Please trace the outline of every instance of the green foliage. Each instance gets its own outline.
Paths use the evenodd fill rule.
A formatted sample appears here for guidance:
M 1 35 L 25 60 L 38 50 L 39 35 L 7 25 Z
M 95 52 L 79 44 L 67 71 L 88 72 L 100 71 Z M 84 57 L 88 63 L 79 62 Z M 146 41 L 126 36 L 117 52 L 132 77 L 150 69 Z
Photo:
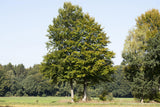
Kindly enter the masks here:
M 56 94 L 59 96 L 66 96 L 70 95 L 69 91 L 66 84 L 65 83 L 60 85 L 52 84 L 51 84 L 49 79 L 44 79 L 42 74 L 40 73 L 39 69 L 39 65 L 33 65 L 35 66 L 28 68 L 30 69 L 26 69 L 22 64 L 16 65 L 15 66 L 10 63 L 6 65 L 0 65 L 0 96 L 49 96 L 56 95 Z M 21 68 L 23 69 L 18 69 Z M 57 94 L 58 92 L 59 94 Z
M 79 102 L 80 98 L 79 97 L 75 95 L 73 99 L 75 103 L 76 102 Z
M 33 68 L 30 69 L 26 78 L 22 81 L 23 87 L 26 93 L 30 96 L 35 96 L 39 95 L 37 96 L 48 95 L 52 95 L 53 93 L 53 96 L 56 92 L 55 93 L 56 89 L 55 87 L 54 89 L 54 85 L 51 85 L 48 79 L 44 79 L 42 75 L 39 71 L 39 65 L 34 65 Z
M 45 79 L 39 71 L 39 65 L 35 65 L 32 67 L 26 69 L 26 67 L 23 72 L 16 76 L 13 72 L 17 72 L 16 69 L 18 65 L 12 65 L 11 63 L 6 65 L 1 65 L 1 67 L 0 74 L 2 79 L 0 87 L 2 87 L 0 91 L 2 97 L 3 96 L 70 96 L 69 84 L 66 82 L 62 82 L 58 84 L 51 84 L 49 79 Z M 89 86 L 88 89 L 88 99 L 87 97 L 88 101 L 90 97 L 95 97 L 99 95 L 102 89 L 103 90 L 108 88 L 104 87 L 103 88 L 103 84 L 98 84 L 100 85 L 93 86 Z M 77 97 L 81 100 L 83 97 L 83 85 L 74 83 L 73 86 L 75 87 L 74 90 Z M 9 68 L 8 65 L 11 66 L 12 70 L 11 69 L 7 69 Z M 105 84 L 108 86 L 109 86 L 109 84 Z M 5 71 L 8 70 L 10 71 Z M 24 73 L 25 75 L 22 74 Z M 22 77 L 24 78 L 21 78 Z
M 150 99 L 148 98 L 146 99 L 144 99 L 144 103 L 149 103 L 150 101 Z
M 107 96 L 99 95 L 99 99 L 103 101 L 106 101 L 107 98 L 105 97 Z
M 46 97 L 47 95 L 46 94 L 42 94 L 42 97 Z
M 9 97 L 14 95 L 12 93 L 8 91 L 5 95 L 5 97 Z
M 108 43 L 110 43 L 106 34 L 101 27 L 101 25 L 96 22 L 94 18 L 90 17 L 89 14 L 84 14 L 81 7 L 72 5 L 71 3 L 64 3 L 63 9 L 59 9 L 59 15 L 55 18 L 53 20 L 53 25 L 49 25 L 48 33 L 49 33 L 47 36 L 49 40 L 46 44 L 47 44 L 48 52 L 46 56 L 44 58 L 43 63 L 42 61 L 41 71 L 44 75 L 52 80 L 52 82 L 58 83 L 59 82 L 69 82 L 74 80 L 78 83 L 84 84 L 84 88 L 88 86 L 86 85 L 98 83 L 101 81 L 111 81 L 111 76 L 110 76 L 113 72 L 114 71 L 114 67 L 112 66 L 113 62 L 111 60 L 112 57 L 113 59 L 114 53 L 107 48 Z
M 107 96 L 105 96 L 109 93 L 106 91 L 101 91 L 103 92 L 99 95 L 99 99 L 103 101 L 106 101 L 107 100 Z
M 113 100 L 113 96 L 112 93 L 110 93 L 105 90 L 103 91 L 102 92 L 99 96 L 99 99 L 103 101 L 107 101 L 105 100 L 112 101 Z
M 160 92 L 157 92 L 156 94 L 156 98 L 155 96 L 154 101 L 155 101 L 159 103 L 160 103 Z
M 114 79 L 114 81 L 110 82 L 102 82 L 94 86 L 90 86 L 88 90 L 89 90 L 89 94 L 93 97 L 96 97 L 100 95 L 103 90 L 107 90 L 108 92 L 112 93 L 114 97 L 132 97 L 131 90 L 131 82 L 128 81 L 125 77 L 123 69 L 124 66 L 115 66 L 116 70 L 114 74 L 112 75 L 111 75 Z
M 159 32 L 160 28 L 159 30 L 160 22 L 160 14 L 159 10 L 155 9 L 151 9 L 153 10 L 150 10 L 146 12 L 144 13 L 146 14 L 143 14 L 136 19 L 136 25 L 137 29 L 141 29 L 140 30 L 144 29 L 144 27 L 147 27 L 146 34 L 146 40 L 147 40 L 151 38 L 156 36 L 155 35 Z
M 23 96 L 24 95 L 24 91 L 21 89 L 17 91 L 16 92 L 16 96 Z
M 148 100 L 152 100 L 156 97 L 159 90 L 160 83 L 159 74 L 159 54 L 160 50 L 159 41 L 159 36 L 160 28 L 159 30 L 160 22 L 160 14 L 158 10 L 154 9 L 148 11 L 147 12 L 136 19 L 136 28 L 133 30 L 129 32 L 129 36 L 127 38 L 125 42 L 124 49 L 122 54 L 123 60 L 122 64 L 125 65 L 124 71 L 125 71 L 126 78 L 132 82 L 132 92 L 134 96 L 135 97 L 145 101 L 148 102 Z
M 141 100 L 143 99 L 144 101 L 150 99 L 148 100 L 153 100 L 155 95 L 156 95 L 158 88 L 158 82 L 154 80 L 147 80 L 145 77 L 143 72 L 139 72 L 141 73 L 137 73 L 136 77 L 134 79 L 132 89 L 133 96 L 140 99 Z
M 107 100 L 112 101 L 113 100 L 113 96 L 112 93 L 109 93 L 107 96 Z
M 7 65 L 1 65 L 1 69 L 0 74 L 2 79 L 0 87 L 3 87 L 0 93 L 2 93 L 1 96 L 70 96 L 69 84 L 66 82 L 62 82 L 58 84 L 51 84 L 49 79 L 45 79 L 39 71 L 39 65 L 35 65 L 32 67 L 26 69 L 26 67 L 23 72 L 16 76 L 14 73 L 19 65 L 16 65 L 9 64 Z M 114 97 L 121 97 L 129 95 L 124 93 L 124 92 L 128 93 L 129 88 L 127 85 L 128 84 L 126 80 L 125 82 L 123 79 L 124 76 L 123 73 L 121 69 L 123 69 L 121 67 L 117 67 L 116 66 L 117 70 L 114 75 L 111 76 L 115 78 L 114 82 L 102 82 L 98 84 L 88 86 L 87 100 L 88 100 L 92 97 L 98 97 L 98 95 L 100 95 L 103 90 L 107 90 L 110 92 L 112 92 Z M 76 88 L 74 88 L 75 94 L 78 98 L 80 100 L 82 100 L 83 96 L 83 84 L 79 84 L 75 83 L 72 85 Z M 12 70 L 10 69 L 8 69 L 8 65 L 10 66 L 12 65 Z M 6 68 L 6 70 L 3 69 Z M 125 85 L 126 84 L 126 86 L 122 86 Z M 10 71 L 5 71 L 8 70 Z M 24 73 L 25 75 L 22 74 Z
M 5 96 L 5 95 L 9 89 L 10 85 L 10 83 L 8 79 L 8 77 L 4 68 L 4 66 L 0 65 L 0 96 Z
M 106 86 L 109 91 L 112 92 L 113 96 L 116 97 L 132 97 L 131 92 L 131 85 L 129 84 L 131 84 L 125 77 L 125 75 L 123 69 L 124 66 L 116 66 L 117 70 L 116 70 L 114 75 L 113 73 L 114 81 L 110 83 L 109 84 L 108 82 Z
M 4 88 L 5 87 L 3 83 L 4 83 L 4 71 L 2 70 L 2 66 L 0 64 L 0 85 L 1 83 L 0 88 L 0 96 L 2 96 L 6 93 L 3 92 L 5 91 Z
M 147 75 L 150 76 L 147 78 L 151 79 L 155 78 L 154 76 L 158 77 L 160 73 L 159 74 L 160 66 L 159 68 L 160 64 L 160 33 L 159 33 L 155 35 L 156 36 L 151 39 L 150 38 L 148 42 L 147 40 L 147 48 L 148 46 L 147 51 L 147 53 L 145 57 L 145 66 L 147 71 Z

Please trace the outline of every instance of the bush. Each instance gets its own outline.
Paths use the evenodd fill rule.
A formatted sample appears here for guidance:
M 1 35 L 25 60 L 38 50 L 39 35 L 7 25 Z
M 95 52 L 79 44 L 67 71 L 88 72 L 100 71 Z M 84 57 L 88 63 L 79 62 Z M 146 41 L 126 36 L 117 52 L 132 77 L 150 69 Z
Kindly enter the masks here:
M 155 98 L 154 101 L 160 103 L 160 99 L 159 98 Z
M 112 101 L 113 100 L 113 96 L 112 93 L 109 93 L 107 96 L 107 100 Z
M 99 99 L 103 101 L 106 101 L 107 98 L 105 97 L 107 96 L 99 95 Z
M 103 101 L 106 101 L 107 99 L 106 95 L 109 93 L 107 91 L 103 91 L 99 96 L 99 99 Z
M 74 96 L 73 101 L 76 102 L 80 101 L 79 100 L 79 97 L 75 95 Z
M 105 100 L 112 101 L 113 100 L 113 96 L 112 93 L 108 93 L 107 91 L 103 91 L 101 94 L 100 96 L 99 94 L 99 99 L 103 101 L 107 101 Z
M 10 92 L 8 92 L 4 95 L 7 97 L 13 96 L 12 95 L 12 93 Z
M 26 94 L 25 92 L 23 96 L 28 96 L 27 92 Z
M 42 97 L 46 97 L 47 95 L 46 94 L 42 94 Z
M 23 90 L 21 89 L 16 92 L 16 96 L 23 96 L 24 94 Z
M 158 93 L 160 92 L 156 93 L 156 98 L 155 96 L 154 101 L 158 102 L 159 104 L 160 102 L 160 93 Z
M 150 99 L 144 99 L 144 103 L 149 103 L 150 101 Z

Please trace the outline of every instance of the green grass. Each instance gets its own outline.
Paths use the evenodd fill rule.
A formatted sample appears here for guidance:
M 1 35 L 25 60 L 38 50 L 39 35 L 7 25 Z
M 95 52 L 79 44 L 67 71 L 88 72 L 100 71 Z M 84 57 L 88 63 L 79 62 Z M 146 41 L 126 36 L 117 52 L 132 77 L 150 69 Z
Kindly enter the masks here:
M 114 100 L 109 102 L 110 101 L 104 101 L 106 102 L 100 101 L 96 98 L 91 101 L 85 102 L 87 103 L 82 102 L 76 103 L 70 103 L 70 97 L 0 97 L 0 107 L 4 106 L 7 107 L 13 106 L 14 107 L 45 107 L 43 106 L 52 107 L 59 106 L 63 107 L 70 106 L 75 107 L 88 106 L 92 106 L 97 107 L 95 106 L 106 107 L 104 106 L 111 107 L 109 106 L 114 107 L 160 107 L 160 104 L 158 103 L 148 103 L 142 104 L 136 101 L 132 98 L 114 98 Z
M 0 97 L 0 105 L 52 105 L 56 104 L 56 105 L 60 104 L 58 102 L 62 101 L 66 102 L 70 100 L 70 98 L 68 97 Z M 64 102 L 60 103 L 61 104 Z

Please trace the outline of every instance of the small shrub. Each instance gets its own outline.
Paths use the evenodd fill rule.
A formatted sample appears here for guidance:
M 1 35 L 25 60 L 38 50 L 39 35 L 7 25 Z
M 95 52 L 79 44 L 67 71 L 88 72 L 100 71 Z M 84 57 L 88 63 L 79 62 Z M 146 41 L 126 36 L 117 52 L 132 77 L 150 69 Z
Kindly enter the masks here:
M 91 101 L 91 95 L 87 93 L 87 101 Z
M 21 89 L 16 92 L 16 96 L 23 96 L 24 94 L 23 90 Z
M 23 96 L 28 96 L 27 92 L 26 94 L 25 92 Z
M 79 100 L 78 96 L 75 95 L 73 99 L 74 102 L 78 102 Z
M 109 93 L 107 96 L 107 100 L 112 101 L 113 100 L 113 96 L 112 93 Z
M 107 91 L 103 91 L 99 96 L 99 99 L 103 101 L 106 101 L 107 99 L 106 95 L 109 93 Z
M 112 101 L 113 100 L 113 96 L 112 93 L 108 93 L 107 91 L 103 91 L 101 94 L 100 96 L 99 94 L 99 99 L 103 101 L 107 101 L 105 100 Z
M 154 101 L 160 103 L 160 99 L 159 98 L 155 98 Z
M 8 92 L 4 95 L 7 97 L 12 96 L 12 93 L 10 92 Z
M 150 99 L 144 99 L 144 103 L 149 103 L 150 101 Z
M 160 103 L 160 94 L 159 92 L 156 94 L 156 98 L 155 96 L 154 101 Z
M 75 96 L 78 96 L 78 99 L 81 100 L 83 99 L 83 91 L 79 91 L 77 95 Z
M 42 94 L 42 97 L 46 97 L 47 95 L 46 94 Z
M 106 101 L 107 98 L 105 97 L 107 96 L 99 95 L 99 99 L 103 101 Z

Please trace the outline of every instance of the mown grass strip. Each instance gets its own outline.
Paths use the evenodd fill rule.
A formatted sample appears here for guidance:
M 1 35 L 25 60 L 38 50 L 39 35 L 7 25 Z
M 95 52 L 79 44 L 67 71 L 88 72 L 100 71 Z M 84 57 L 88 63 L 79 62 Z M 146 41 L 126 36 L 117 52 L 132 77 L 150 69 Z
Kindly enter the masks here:
M 103 107 L 104 106 L 111 107 L 109 106 L 114 107 L 160 107 L 160 103 L 148 103 L 142 104 L 136 101 L 132 98 L 114 98 L 114 100 L 112 101 L 104 101 L 104 102 L 97 99 L 95 99 L 91 101 L 85 102 L 71 103 L 70 101 L 70 97 L 0 97 L 0 107 L 11 107 L 9 106 L 18 107 L 50 107 L 64 107 L 68 106 L 77 107 L 87 107 L 85 106 L 94 107 L 98 106 Z

